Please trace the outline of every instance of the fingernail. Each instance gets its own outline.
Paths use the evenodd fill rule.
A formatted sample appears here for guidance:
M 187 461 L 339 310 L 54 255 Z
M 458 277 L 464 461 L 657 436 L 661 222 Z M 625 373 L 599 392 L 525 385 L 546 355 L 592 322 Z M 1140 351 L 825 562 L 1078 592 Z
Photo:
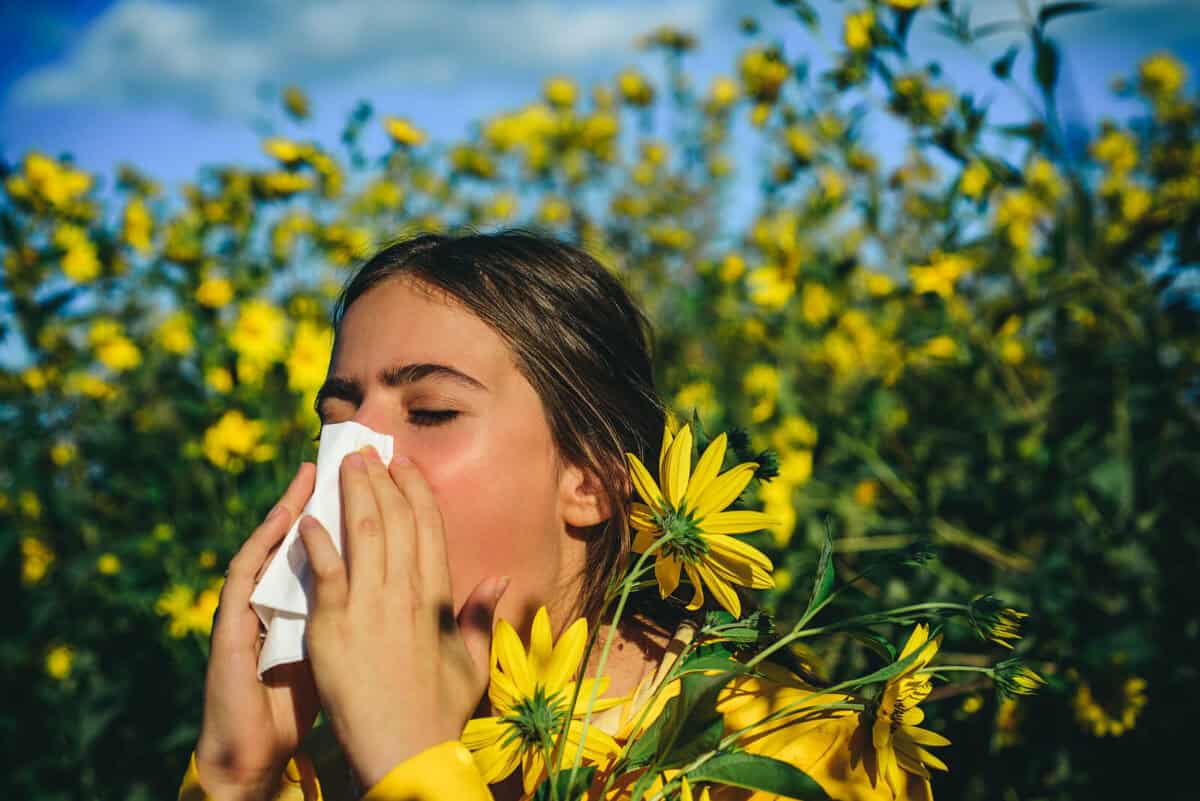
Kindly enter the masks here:
M 345 457 L 345 463 L 352 468 L 357 469 L 364 469 L 366 465 L 363 455 L 361 451 L 356 451 L 349 454 Z
M 359 449 L 358 453 L 364 454 L 364 458 L 371 458 L 378 461 L 382 461 L 374 447 L 368 444 Z
M 411 459 L 405 455 L 394 455 L 392 462 L 397 465 L 402 465 L 400 466 L 411 464 Z
M 510 576 L 502 576 L 498 584 L 495 596 L 498 600 L 502 596 L 510 584 L 511 580 Z
M 278 517 L 285 511 L 285 507 L 281 505 L 276 505 L 269 513 L 265 519 L 264 522 L 272 520 Z

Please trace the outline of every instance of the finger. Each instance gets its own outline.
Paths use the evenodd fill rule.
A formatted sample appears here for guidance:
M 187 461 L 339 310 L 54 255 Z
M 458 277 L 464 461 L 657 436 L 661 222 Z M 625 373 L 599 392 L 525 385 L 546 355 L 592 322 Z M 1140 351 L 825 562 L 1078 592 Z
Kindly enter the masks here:
M 449 598 L 451 589 L 445 543 L 443 519 L 432 490 L 414 463 L 406 457 L 400 456 L 395 458 L 389 466 L 391 476 L 404 495 L 412 509 L 415 521 L 415 536 L 416 566 L 423 585 L 432 599 Z
M 343 528 L 346 553 L 346 563 L 351 587 L 368 590 L 382 586 L 385 566 L 384 525 L 367 470 L 366 458 L 361 451 L 346 455 L 340 471 L 343 509 Z
M 460 633 L 475 666 L 477 674 L 485 675 L 488 673 L 493 625 L 496 608 L 510 582 L 509 576 L 494 576 L 483 580 L 476 586 L 460 611 L 457 620 Z
M 395 482 L 391 474 L 373 448 L 367 456 L 367 470 L 383 522 L 385 559 L 384 564 L 384 582 L 400 584 L 404 576 L 413 577 L 415 572 L 415 537 L 416 521 L 411 505 Z
M 290 528 L 295 517 L 312 494 L 315 482 L 315 463 L 303 462 L 278 504 L 273 508 L 264 521 L 247 539 L 229 564 L 224 585 L 221 592 L 221 602 L 228 602 L 231 608 L 241 601 L 242 595 L 247 601 L 252 591 L 256 577 L 274 548 L 282 541 Z
M 300 519 L 299 534 L 307 553 L 314 580 L 313 614 L 320 608 L 339 608 L 345 605 L 348 587 L 346 572 L 343 562 L 335 547 L 331 536 L 321 523 L 310 515 L 305 515 Z

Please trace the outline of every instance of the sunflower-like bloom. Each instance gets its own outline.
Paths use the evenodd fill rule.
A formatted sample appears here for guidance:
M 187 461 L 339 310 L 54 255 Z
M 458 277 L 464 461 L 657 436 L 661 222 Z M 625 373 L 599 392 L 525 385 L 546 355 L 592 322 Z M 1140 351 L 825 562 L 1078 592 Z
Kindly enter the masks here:
M 645 503 L 634 502 L 629 520 L 636 533 L 632 549 L 644 553 L 655 540 L 670 534 L 655 555 L 655 572 L 661 595 L 665 598 L 677 589 L 682 568 L 695 590 L 688 609 L 697 609 L 703 604 L 705 586 L 725 609 L 738 618 L 742 607 L 732 584 L 758 589 L 773 587 L 772 562 L 763 553 L 732 536 L 760 530 L 776 522 L 763 512 L 743 510 L 722 511 L 738 498 L 753 476 L 759 464 L 745 461 L 718 475 L 725 455 L 727 437 L 723 432 L 708 445 L 692 471 L 692 431 L 686 423 L 675 436 L 665 427 L 658 468 L 659 479 L 657 483 L 636 455 L 626 452 L 634 487 Z
M 899 674 L 889 679 L 882 694 L 872 729 L 872 741 L 880 774 L 897 795 L 907 783 L 906 772 L 930 779 L 929 767 L 948 771 L 946 764 L 924 747 L 948 745 L 950 741 L 941 735 L 917 726 L 924 720 L 924 713 L 917 705 L 928 696 L 932 688 L 929 678 L 921 672 L 937 653 L 942 637 L 930 639 L 928 624 L 917 624 L 897 659 L 901 661 L 918 652 L 916 658 Z
M 525 794 L 530 795 L 547 775 L 545 755 L 554 751 L 556 738 L 569 711 L 572 719 L 567 725 L 562 764 L 570 767 L 581 744 L 583 720 L 594 682 L 599 681 L 599 696 L 608 688 L 608 678 L 584 680 L 579 688 L 579 702 L 573 711 L 568 710 L 576 689 L 576 678 L 588 638 L 587 620 L 578 618 L 554 644 L 548 613 L 542 606 L 534 618 L 529 649 L 525 650 L 515 629 L 504 619 L 497 622 L 493 636 L 489 696 L 495 715 L 469 720 L 461 739 L 474 756 L 475 763 L 487 783 L 499 782 L 521 765 Z M 591 725 L 582 744 L 583 763 L 603 763 L 620 749 L 610 735 Z M 601 711 L 625 702 L 625 698 L 597 699 L 592 711 Z

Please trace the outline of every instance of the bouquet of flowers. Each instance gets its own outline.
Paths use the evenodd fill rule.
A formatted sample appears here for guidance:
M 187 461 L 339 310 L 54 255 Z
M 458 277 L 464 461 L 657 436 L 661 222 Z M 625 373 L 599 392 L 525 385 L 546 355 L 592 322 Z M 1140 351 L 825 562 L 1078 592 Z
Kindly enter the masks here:
M 528 650 L 508 621 L 498 621 L 493 642 L 489 696 L 495 715 L 470 721 L 462 737 L 487 782 L 498 782 L 521 767 L 526 795 L 535 799 L 628 798 L 637 801 L 721 797 L 726 788 L 804 799 L 830 798 L 830 794 L 888 798 L 929 797 L 930 769 L 948 769 L 930 749 L 950 743 L 942 734 L 920 727 L 925 715 L 920 707 L 937 681 L 962 673 L 985 674 L 1006 697 L 1034 693 L 1044 680 L 1016 658 L 988 666 L 941 664 L 938 659 L 943 621 L 960 615 L 981 638 L 1011 649 L 1026 615 L 985 594 L 966 603 L 928 602 L 832 620 L 827 613 L 833 601 L 887 561 L 839 584 L 833 567 L 833 539 L 828 533 L 813 572 L 812 592 L 802 616 L 784 630 L 762 609 L 746 610 L 736 588 L 765 589 L 773 586 L 771 559 L 738 537 L 766 528 L 772 521 L 761 511 L 735 507 L 749 483 L 773 478 L 774 456 L 769 450 L 741 462 L 726 432 L 709 440 L 695 415 L 689 425 L 666 424 L 655 477 L 635 454 L 626 453 L 632 483 L 640 500 L 632 505 L 633 549 L 626 572 L 609 586 L 603 615 L 611 623 L 603 642 L 582 617 L 567 627 L 555 643 L 545 607 L 535 616 Z M 692 595 L 672 650 L 652 684 L 640 686 L 632 698 L 608 698 L 604 670 L 620 620 L 629 612 L 631 595 L 656 587 L 662 601 L 685 604 L 674 597 L 685 576 Z M 873 671 L 830 684 L 805 667 L 789 672 L 771 659 L 787 656 L 790 646 L 837 634 L 849 634 L 882 657 Z M 912 627 L 906 640 L 898 649 L 877 628 L 888 623 Z M 623 707 L 614 733 L 597 725 L 597 714 Z M 595 646 L 601 648 L 595 679 L 581 676 Z M 931 554 L 918 548 L 900 555 L 899 562 L 921 563 Z M 721 608 L 702 612 L 706 592 Z

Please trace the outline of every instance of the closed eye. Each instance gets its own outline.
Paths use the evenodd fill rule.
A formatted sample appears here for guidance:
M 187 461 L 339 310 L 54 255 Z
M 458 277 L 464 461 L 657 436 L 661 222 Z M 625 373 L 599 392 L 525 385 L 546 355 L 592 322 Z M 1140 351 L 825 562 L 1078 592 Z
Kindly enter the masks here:
M 425 427 L 441 425 L 449 422 L 458 416 L 460 412 L 453 410 L 410 410 L 410 418 L 414 425 Z M 313 442 L 319 442 L 321 435 L 319 430 L 313 438 Z

